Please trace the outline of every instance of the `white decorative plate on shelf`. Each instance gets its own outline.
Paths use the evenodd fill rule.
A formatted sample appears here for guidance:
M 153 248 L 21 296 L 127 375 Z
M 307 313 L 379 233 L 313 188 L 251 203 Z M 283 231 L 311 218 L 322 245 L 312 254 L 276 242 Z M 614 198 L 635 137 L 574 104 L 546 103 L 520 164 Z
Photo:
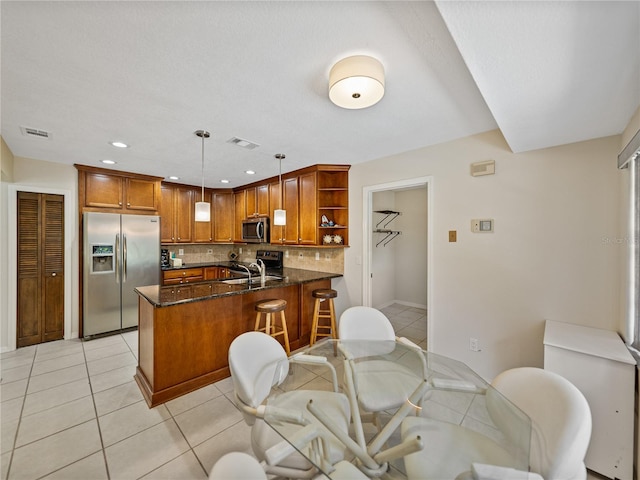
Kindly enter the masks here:
M 341 236 L 339 235 L 334 235 L 333 239 L 334 243 L 339 244 L 341 244 L 343 240 Z
M 328 244 L 332 242 L 332 236 L 330 235 L 324 235 L 323 239 L 323 243 L 326 244 Z

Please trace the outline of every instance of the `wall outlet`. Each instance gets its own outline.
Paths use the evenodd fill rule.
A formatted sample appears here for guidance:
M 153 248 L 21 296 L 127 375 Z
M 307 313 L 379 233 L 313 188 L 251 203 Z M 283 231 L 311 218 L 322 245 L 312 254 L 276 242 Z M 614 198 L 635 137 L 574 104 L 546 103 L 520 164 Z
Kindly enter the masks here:
M 317 252 L 315 254 L 315 259 L 316 261 L 320 260 L 320 254 L 321 253 Z
M 180 248 L 178 252 L 178 255 L 184 255 L 184 249 Z
M 478 352 L 480 351 L 479 347 L 479 343 L 477 338 L 470 337 L 469 340 L 469 348 L 471 351 Z
M 449 242 L 452 243 L 457 242 L 457 231 L 453 230 L 450 230 L 448 233 Z
M 239 247 L 239 254 L 242 254 L 243 252 L 243 248 L 241 247 Z
M 211 249 L 207 249 L 207 254 L 211 255 L 213 254 L 213 250 Z
M 285 251 L 284 254 L 285 258 L 289 258 L 289 251 Z

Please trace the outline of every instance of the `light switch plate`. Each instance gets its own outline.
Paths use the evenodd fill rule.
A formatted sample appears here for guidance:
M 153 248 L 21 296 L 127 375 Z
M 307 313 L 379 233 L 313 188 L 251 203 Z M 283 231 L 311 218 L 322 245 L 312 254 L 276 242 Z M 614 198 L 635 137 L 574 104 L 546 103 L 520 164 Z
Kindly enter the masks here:
M 472 219 L 471 222 L 471 231 L 475 233 L 493 233 L 494 229 L 494 219 Z

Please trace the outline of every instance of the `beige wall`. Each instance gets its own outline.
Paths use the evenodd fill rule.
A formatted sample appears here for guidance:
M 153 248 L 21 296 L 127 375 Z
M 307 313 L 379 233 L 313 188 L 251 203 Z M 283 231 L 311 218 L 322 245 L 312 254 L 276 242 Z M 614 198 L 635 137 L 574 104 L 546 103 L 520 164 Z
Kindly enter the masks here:
M 431 350 L 469 363 L 485 378 L 490 379 L 502 370 L 521 365 L 543 366 L 542 336 L 545 318 L 610 329 L 618 329 L 620 314 L 619 289 L 620 218 L 617 214 L 621 173 L 615 168 L 620 139 L 616 136 L 520 154 L 512 153 L 498 130 L 353 166 L 350 175 L 350 225 L 363 225 L 363 187 L 427 176 L 432 178 L 432 278 L 429 317 Z M 352 227 L 350 231 L 351 247 L 345 253 L 345 276 L 340 307 L 362 303 L 362 229 Z M 469 174 L 470 162 L 496 160 L 496 175 L 472 178 Z M 494 218 L 494 234 L 472 234 L 469 221 L 474 218 Z M 470 352 L 469 337 L 479 338 L 481 352 Z M 458 230 L 458 243 L 447 243 L 447 230 Z
M 619 271 L 621 286 L 619 300 L 622 313 L 619 320 L 618 330 L 629 344 L 634 338 L 633 326 L 628 322 L 629 309 L 628 306 L 633 299 L 627 289 L 628 281 L 631 265 L 631 246 L 629 242 L 633 237 L 633 233 L 630 228 L 629 216 L 631 197 L 630 176 L 628 167 L 620 171 L 620 192 L 619 213 L 623 227 L 623 236 L 628 247 L 620 252 L 619 263 L 620 273 Z M 618 153 L 622 151 L 640 129 L 640 107 L 632 117 L 629 123 L 622 134 L 619 146 Z
M 3 138 L 0 135 L 0 160 L 1 176 L 2 182 L 13 182 L 13 171 L 14 157 L 12 153 L 6 144 Z
M 14 158 L 12 153 L 1 136 L 0 139 L 0 166 L 1 170 L 0 193 L 0 347 L 4 346 L 7 335 L 7 329 L 9 312 L 8 289 L 8 262 L 7 264 L 8 252 L 7 232 L 8 230 L 8 183 L 13 181 L 13 170 Z

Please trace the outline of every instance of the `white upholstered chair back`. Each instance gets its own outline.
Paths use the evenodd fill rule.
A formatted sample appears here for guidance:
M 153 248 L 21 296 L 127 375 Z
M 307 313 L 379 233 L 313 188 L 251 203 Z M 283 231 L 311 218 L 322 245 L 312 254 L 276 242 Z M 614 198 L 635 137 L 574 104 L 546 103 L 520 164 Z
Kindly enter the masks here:
M 395 340 L 395 333 L 393 327 L 387 317 L 381 312 L 375 308 L 362 306 L 355 306 L 349 308 L 343 312 L 340 318 L 338 330 L 340 339 L 345 340 Z
M 592 423 L 590 409 L 585 397 L 573 384 L 563 377 L 550 371 L 531 367 L 523 367 L 505 371 L 498 375 L 492 383 L 493 387 L 530 417 L 532 426 L 530 464 L 531 470 L 542 475 L 545 480 L 577 480 L 586 478 L 586 469 L 584 459 L 590 440 Z M 504 410 L 499 408 L 499 399 L 487 396 L 487 407 L 493 420 L 502 431 L 509 432 L 509 418 L 501 414 Z
M 257 408 L 268 396 L 273 386 L 281 383 L 286 377 L 289 366 L 286 353 L 278 341 L 272 337 L 261 332 L 247 332 L 236 337 L 230 345 L 228 357 L 234 391 L 238 399 L 250 407 Z M 244 413 L 246 424 L 253 425 L 255 418 Z

